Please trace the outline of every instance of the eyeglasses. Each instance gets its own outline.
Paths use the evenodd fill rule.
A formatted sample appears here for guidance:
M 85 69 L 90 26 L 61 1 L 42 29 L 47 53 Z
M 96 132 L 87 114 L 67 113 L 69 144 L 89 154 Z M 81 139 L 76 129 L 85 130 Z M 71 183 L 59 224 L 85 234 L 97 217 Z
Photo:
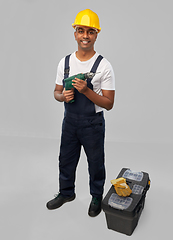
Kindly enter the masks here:
M 96 31 L 98 30 L 92 29 L 88 29 L 90 30 L 86 31 L 88 35 L 92 36 L 93 35 L 98 32 Z M 77 26 L 76 31 L 77 33 L 82 35 L 83 33 L 84 35 L 85 31 L 83 28 L 78 28 Z

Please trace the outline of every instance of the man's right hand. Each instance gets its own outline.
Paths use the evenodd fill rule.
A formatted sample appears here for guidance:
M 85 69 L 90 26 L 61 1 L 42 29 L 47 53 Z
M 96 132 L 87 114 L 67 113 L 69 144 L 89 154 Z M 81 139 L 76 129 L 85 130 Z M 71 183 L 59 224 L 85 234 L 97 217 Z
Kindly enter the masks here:
M 64 85 L 60 85 L 56 84 L 55 87 L 54 93 L 54 97 L 57 101 L 61 102 L 65 102 L 67 103 L 73 99 L 74 99 L 74 88 L 70 90 L 68 90 L 66 91 L 64 87 L 62 86 Z
M 67 103 L 74 99 L 74 88 L 70 90 L 65 90 L 65 88 L 64 88 L 62 93 L 64 97 L 64 101 Z

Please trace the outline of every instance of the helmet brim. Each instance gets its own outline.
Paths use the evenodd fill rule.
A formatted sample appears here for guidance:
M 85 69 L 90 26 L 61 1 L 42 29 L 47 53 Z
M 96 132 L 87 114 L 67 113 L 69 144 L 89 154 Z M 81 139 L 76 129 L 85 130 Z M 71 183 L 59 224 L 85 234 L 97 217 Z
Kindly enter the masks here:
M 78 24 L 74 24 L 73 22 L 72 26 L 75 30 L 77 26 L 81 26 L 90 27 L 95 30 L 97 31 L 98 34 L 101 30 L 101 28 L 97 29 L 99 28 L 92 27 L 87 25 Z

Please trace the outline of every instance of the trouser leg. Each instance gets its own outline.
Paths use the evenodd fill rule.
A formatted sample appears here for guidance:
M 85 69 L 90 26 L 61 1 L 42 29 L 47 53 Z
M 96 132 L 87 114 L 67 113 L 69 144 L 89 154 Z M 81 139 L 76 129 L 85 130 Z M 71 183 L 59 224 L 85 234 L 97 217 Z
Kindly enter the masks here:
M 61 144 L 60 148 L 59 163 L 59 185 L 60 193 L 65 196 L 71 196 L 74 194 L 75 188 L 75 182 L 76 168 L 79 160 L 81 148 L 81 145 L 75 135 L 75 129 L 68 120 L 64 119 L 62 129 Z
M 104 188 L 105 178 L 104 149 L 105 124 L 104 119 L 104 118 L 100 117 L 90 122 L 90 126 L 89 127 L 84 129 L 83 131 L 86 131 L 87 136 L 86 138 L 84 137 L 82 143 L 84 147 L 85 152 L 87 156 L 88 163 L 88 167 L 90 178 L 90 194 L 94 197 L 102 197 Z

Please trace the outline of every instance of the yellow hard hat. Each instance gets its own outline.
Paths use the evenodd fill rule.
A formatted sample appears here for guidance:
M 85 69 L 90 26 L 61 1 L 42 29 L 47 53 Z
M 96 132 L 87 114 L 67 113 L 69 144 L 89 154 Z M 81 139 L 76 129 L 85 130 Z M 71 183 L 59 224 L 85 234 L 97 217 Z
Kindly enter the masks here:
M 77 26 L 85 26 L 89 27 L 94 28 L 99 32 L 101 31 L 101 28 L 100 27 L 98 15 L 96 13 L 89 9 L 85 9 L 85 10 L 79 12 L 76 17 L 74 23 L 71 25 L 75 28 Z

